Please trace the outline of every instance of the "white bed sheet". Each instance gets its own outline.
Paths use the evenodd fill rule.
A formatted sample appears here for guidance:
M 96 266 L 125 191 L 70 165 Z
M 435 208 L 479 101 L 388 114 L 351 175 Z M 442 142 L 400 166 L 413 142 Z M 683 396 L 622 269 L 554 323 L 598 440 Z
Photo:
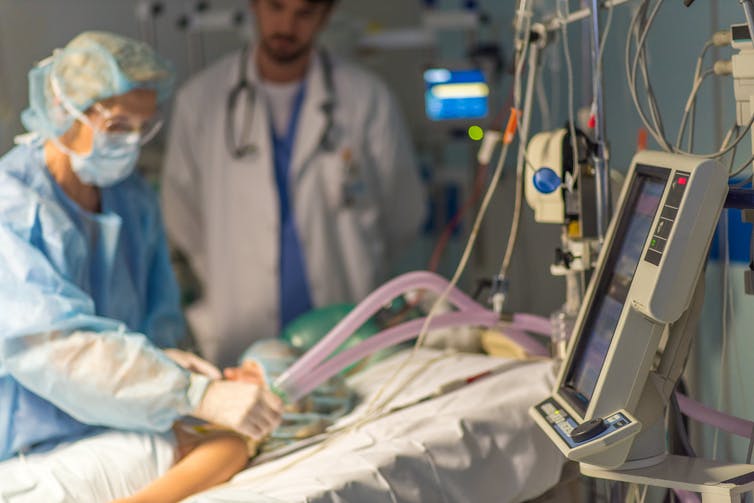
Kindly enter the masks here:
M 505 365 L 505 370 L 452 392 L 391 413 L 329 443 L 324 448 L 313 446 L 243 471 L 227 484 L 185 500 L 192 503 L 317 502 L 503 502 L 524 501 L 538 496 L 556 484 L 565 459 L 527 415 L 528 408 L 549 394 L 554 378 L 551 361 L 522 362 L 469 354 L 456 354 L 433 363 L 391 403 L 391 407 L 408 404 L 446 383 Z M 396 370 L 406 351 L 352 378 L 349 382 L 364 396 L 370 396 Z M 401 375 L 408 375 L 441 353 L 429 349 L 420 351 Z M 345 421 L 358 417 L 365 410 L 362 404 Z

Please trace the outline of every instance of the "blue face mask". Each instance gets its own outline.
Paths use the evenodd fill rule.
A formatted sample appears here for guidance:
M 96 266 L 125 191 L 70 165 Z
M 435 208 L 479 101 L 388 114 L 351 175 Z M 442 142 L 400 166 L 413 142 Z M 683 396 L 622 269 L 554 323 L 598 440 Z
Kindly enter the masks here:
M 71 167 L 81 182 L 103 188 L 112 186 L 128 177 L 135 169 L 140 151 L 138 136 L 132 144 L 125 145 L 121 144 L 113 145 L 107 138 L 108 134 L 95 130 L 92 148 L 88 154 L 79 154 L 66 147 L 56 138 L 51 138 L 57 147 L 68 155 L 71 161 Z
M 72 168 L 78 177 L 83 183 L 103 187 L 109 187 L 123 180 L 133 173 L 140 151 L 138 141 L 132 145 L 115 147 L 109 146 L 107 141 L 99 138 L 108 134 L 96 131 L 92 150 L 87 154 L 83 155 L 75 153 L 69 154 Z

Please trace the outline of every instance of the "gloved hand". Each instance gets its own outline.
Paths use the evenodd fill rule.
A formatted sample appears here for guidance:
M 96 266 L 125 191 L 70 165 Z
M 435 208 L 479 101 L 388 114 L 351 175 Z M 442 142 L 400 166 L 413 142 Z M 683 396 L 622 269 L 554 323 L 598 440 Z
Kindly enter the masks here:
M 172 348 L 164 349 L 164 352 L 169 358 L 182 367 L 192 372 L 204 375 L 212 379 L 218 380 L 222 378 L 222 374 L 219 369 L 209 362 L 192 353 Z
M 256 440 L 260 440 L 274 430 L 279 424 L 281 419 L 282 403 L 278 397 L 263 386 L 246 382 L 220 380 L 210 382 L 203 398 L 193 415 L 204 420 L 233 429 Z

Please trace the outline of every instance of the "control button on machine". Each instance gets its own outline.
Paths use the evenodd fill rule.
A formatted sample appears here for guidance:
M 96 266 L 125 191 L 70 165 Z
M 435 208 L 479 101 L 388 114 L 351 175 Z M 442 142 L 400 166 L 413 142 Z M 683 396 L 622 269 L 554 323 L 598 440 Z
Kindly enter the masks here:
M 607 429 L 607 425 L 602 418 L 595 418 L 580 425 L 573 430 L 570 435 L 573 441 L 579 443 L 593 439 Z
M 656 236 L 665 239 L 669 238 L 670 231 L 672 227 L 672 221 L 667 219 L 661 218 L 657 226 L 655 233 Z

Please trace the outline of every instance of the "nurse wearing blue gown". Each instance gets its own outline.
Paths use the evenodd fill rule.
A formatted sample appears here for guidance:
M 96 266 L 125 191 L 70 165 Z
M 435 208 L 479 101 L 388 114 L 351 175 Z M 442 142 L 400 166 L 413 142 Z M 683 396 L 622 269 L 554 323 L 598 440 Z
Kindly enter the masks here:
M 159 127 L 156 108 L 169 97 L 173 76 L 170 66 L 142 43 L 108 33 L 87 31 L 35 67 L 29 74 L 30 106 L 22 113 L 22 121 L 31 134 L 0 160 L 0 462 L 0 492 L 41 491 L 40 472 L 29 465 L 82 438 L 108 434 L 114 429 L 145 433 L 152 450 L 147 456 L 164 458 L 147 478 L 155 477 L 172 463 L 170 456 L 158 455 L 153 443 L 164 440 L 171 447 L 170 428 L 179 416 L 193 415 L 259 438 L 271 430 L 278 421 L 279 402 L 269 392 L 254 385 L 223 382 L 214 369 L 198 373 L 205 361 L 174 349 L 185 333 L 157 201 L 145 181 L 134 171 L 140 147 Z M 71 491 L 68 481 L 56 481 L 57 487 L 38 497 Z

